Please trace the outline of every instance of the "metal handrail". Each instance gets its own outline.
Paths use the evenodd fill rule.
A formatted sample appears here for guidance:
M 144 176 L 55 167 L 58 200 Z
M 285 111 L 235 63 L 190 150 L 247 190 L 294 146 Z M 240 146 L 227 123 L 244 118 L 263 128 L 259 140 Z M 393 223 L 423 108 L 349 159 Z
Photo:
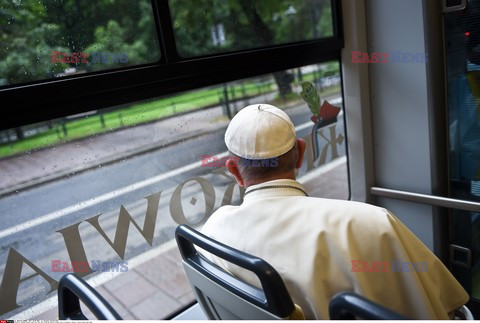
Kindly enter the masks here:
M 480 212 L 480 203 L 476 202 L 456 199 L 432 195 L 422 194 L 378 187 L 371 187 L 370 191 L 372 195 L 408 201 L 413 202 L 426 204 L 443 207 L 462 210 L 467 211 L 476 212 Z
M 60 279 L 58 287 L 58 302 L 59 320 L 87 320 L 81 309 L 80 301 L 88 307 L 98 320 L 122 320 L 120 316 L 104 298 L 100 294 L 81 278 L 72 273 L 70 273 L 65 275 Z

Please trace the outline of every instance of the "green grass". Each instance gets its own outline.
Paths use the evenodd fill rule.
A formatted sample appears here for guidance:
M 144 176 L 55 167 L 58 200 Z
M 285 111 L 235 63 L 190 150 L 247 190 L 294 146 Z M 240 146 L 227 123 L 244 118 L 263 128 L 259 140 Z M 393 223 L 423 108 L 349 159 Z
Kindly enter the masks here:
M 137 103 L 125 108 L 109 112 L 103 114 L 104 124 L 102 124 L 100 115 L 88 116 L 78 120 L 67 121 L 65 125 L 67 136 L 60 124 L 48 131 L 13 143 L 0 145 L 0 157 L 4 157 L 28 151 L 42 148 L 56 144 L 96 135 L 124 127 L 133 126 L 144 123 L 157 120 L 184 112 L 195 110 L 214 105 L 220 104 L 220 92 L 223 93 L 223 87 L 211 88 L 188 92 L 147 102 Z M 228 93 L 230 99 L 233 99 L 232 94 L 232 87 L 235 94 L 235 100 L 244 95 L 251 96 L 274 91 L 274 84 L 270 83 L 260 84 L 252 82 L 245 82 L 242 89 L 242 85 L 229 86 Z
M 70 120 L 65 123 L 66 133 L 60 124 L 55 125 L 52 129 L 37 135 L 20 140 L 13 143 L 0 145 L 0 157 L 4 157 L 43 148 L 76 139 L 90 137 L 120 128 L 137 125 L 148 122 L 157 120 L 178 114 L 220 104 L 219 92 L 223 92 L 223 86 L 187 92 L 146 102 L 138 103 L 113 111 L 103 113 L 104 124 L 102 124 L 100 115 L 88 116 L 78 120 Z M 243 93 L 241 84 L 228 88 L 229 99 L 232 100 L 232 87 L 235 93 L 234 99 L 245 96 L 251 96 L 275 91 L 274 83 L 259 84 L 252 81 L 243 83 Z M 292 93 L 286 98 L 276 98 L 272 104 L 280 104 L 290 101 L 299 99 L 298 94 Z M 327 95 L 340 91 L 340 86 L 333 86 L 320 93 L 322 99 Z M 303 80 L 314 80 L 314 74 L 310 73 L 303 76 Z
M 40 136 L 36 136 L 24 139 L 16 142 L 10 145 L 6 144 L 0 146 L 0 157 L 3 157 L 15 154 L 21 152 L 27 152 L 31 150 L 45 147 L 53 145 L 59 143 L 60 138 L 57 134 L 55 129 L 51 129 Z

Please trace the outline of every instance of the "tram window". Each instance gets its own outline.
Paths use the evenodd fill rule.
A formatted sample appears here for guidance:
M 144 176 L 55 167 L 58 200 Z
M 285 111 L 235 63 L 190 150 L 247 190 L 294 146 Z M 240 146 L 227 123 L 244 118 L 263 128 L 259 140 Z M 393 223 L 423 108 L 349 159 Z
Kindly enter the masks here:
M 178 224 L 188 224 L 198 228 L 220 205 L 241 203 L 243 192 L 221 164 L 227 153 L 223 138 L 229 120 L 239 109 L 256 102 L 269 103 L 284 109 L 294 122 L 298 135 L 308 141 L 307 159 L 297 175 L 313 196 L 347 199 L 349 195 L 342 96 L 338 61 L 332 61 L 254 77 L 127 105 L 118 106 L 17 128 L 0 131 L 0 214 L 4 215 L 0 224 L 0 237 L 2 244 L 0 251 L 0 317 L 17 318 L 56 319 L 55 301 L 48 301 L 55 293 L 56 281 L 69 270 L 75 270 L 99 291 L 125 319 L 162 319 L 193 300 L 193 295 L 184 274 L 174 239 L 174 230 Z M 336 118 L 316 128 L 315 138 L 311 136 L 313 125 L 311 112 L 302 96 L 301 82 L 310 82 L 318 91 L 320 98 L 341 109 Z
M 2 27 L 0 34 L 0 86 L 29 82 L 92 72 L 154 62 L 160 60 L 160 53 L 156 35 L 151 3 L 149 0 L 130 1 L 126 0 L 110 1 L 80 2 L 71 0 L 59 1 L 40 1 L 27 0 L 23 1 L 3 1 L 0 13 L 0 23 Z
M 233 51 L 289 43 L 324 38 L 333 36 L 333 25 L 331 1 L 327 0 L 317 0 L 305 1 L 301 0 L 285 1 L 262 1 L 242 0 L 228 1 L 217 0 L 199 1 L 170 0 L 170 5 L 178 53 L 183 57 L 199 56 L 222 52 Z

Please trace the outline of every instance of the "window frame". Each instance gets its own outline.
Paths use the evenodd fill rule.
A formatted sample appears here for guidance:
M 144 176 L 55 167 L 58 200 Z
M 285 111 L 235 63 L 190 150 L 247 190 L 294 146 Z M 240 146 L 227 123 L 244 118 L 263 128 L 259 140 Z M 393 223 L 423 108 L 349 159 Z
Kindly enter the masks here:
M 341 59 L 341 50 L 344 45 L 340 0 L 331 0 L 333 31 L 332 37 L 231 52 L 191 58 L 181 58 L 177 51 L 168 0 L 151 0 L 157 36 L 159 41 L 161 57 L 158 62 L 111 70 L 106 70 L 85 74 L 5 86 L 0 88 L 0 100 L 3 104 L 3 113 L 11 117 L 0 119 L 0 131 L 25 125 L 114 106 L 138 101 L 235 80 L 316 63 Z

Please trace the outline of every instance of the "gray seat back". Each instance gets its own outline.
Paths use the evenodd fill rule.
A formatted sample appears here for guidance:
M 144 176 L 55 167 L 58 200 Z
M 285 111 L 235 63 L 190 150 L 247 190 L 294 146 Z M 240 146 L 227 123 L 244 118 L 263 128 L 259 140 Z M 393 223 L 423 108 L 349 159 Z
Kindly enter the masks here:
M 188 279 L 198 302 L 209 319 L 241 320 L 245 319 L 252 320 L 259 320 L 264 319 L 268 320 L 285 319 L 294 311 L 295 307 L 282 279 L 273 267 L 263 260 L 230 247 L 216 241 L 185 225 L 176 228 L 176 238 Z M 262 286 L 262 290 L 244 282 L 216 265 L 197 252 L 195 245 L 206 251 L 231 263 L 251 271 L 257 275 Z

